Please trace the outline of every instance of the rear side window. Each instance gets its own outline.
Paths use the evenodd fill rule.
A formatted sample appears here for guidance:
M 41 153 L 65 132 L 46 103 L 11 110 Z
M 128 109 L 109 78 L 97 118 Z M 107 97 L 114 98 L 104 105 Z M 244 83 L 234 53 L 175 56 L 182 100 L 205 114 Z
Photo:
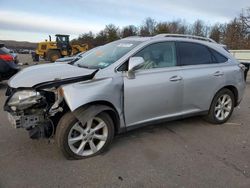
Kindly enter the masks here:
M 183 66 L 192 65 L 209 64 L 213 62 L 212 56 L 208 48 L 207 47 L 200 44 L 185 42 L 179 42 L 177 43 L 180 60 L 180 64 Z
M 212 49 L 209 50 L 211 51 L 213 58 L 213 62 L 218 63 L 224 63 L 228 61 L 228 59 L 227 58 L 216 51 Z

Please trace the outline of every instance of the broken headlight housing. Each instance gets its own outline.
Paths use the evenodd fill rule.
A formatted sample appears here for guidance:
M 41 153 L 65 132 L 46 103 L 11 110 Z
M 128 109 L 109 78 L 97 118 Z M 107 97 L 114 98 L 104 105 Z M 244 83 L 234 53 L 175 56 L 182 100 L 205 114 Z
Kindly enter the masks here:
M 13 110 L 15 111 L 16 109 L 21 110 L 27 109 L 28 108 L 37 103 L 38 103 L 38 100 L 42 98 L 41 94 L 39 92 L 31 90 L 24 90 L 22 91 L 18 91 L 12 95 L 12 96 L 8 102 L 8 106 Z

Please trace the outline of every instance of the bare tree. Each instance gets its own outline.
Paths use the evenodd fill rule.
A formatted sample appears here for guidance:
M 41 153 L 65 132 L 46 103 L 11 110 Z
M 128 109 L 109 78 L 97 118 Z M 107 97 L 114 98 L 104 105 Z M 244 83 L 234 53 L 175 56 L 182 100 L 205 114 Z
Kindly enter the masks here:
M 106 44 L 108 41 L 106 33 L 102 30 L 103 31 L 100 31 L 97 35 L 94 40 L 94 46 L 100 46 Z
M 207 29 L 202 20 L 199 20 L 195 21 L 192 27 L 192 34 L 195 35 L 200 36 L 204 36 L 202 37 L 206 36 L 206 29 Z
M 87 43 L 89 47 L 89 48 L 93 48 L 94 46 L 93 42 L 95 37 L 93 33 L 90 31 L 91 32 L 82 34 L 79 36 L 77 41 L 74 42 L 77 44 Z
M 230 49 L 240 49 L 244 48 L 244 44 L 243 46 L 244 40 L 244 36 L 242 32 L 242 25 L 235 17 L 235 19 L 228 24 L 227 23 L 226 29 L 224 35 L 224 42 L 228 47 Z
M 248 48 L 249 50 L 250 46 L 250 7 L 246 9 L 243 9 L 241 15 L 240 13 L 239 21 L 241 22 L 242 26 L 242 30 L 244 37 L 244 48 Z
M 155 27 L 157 23 L 156 22 L 155 20 L 149 17 L 147 18 L 146 19 L 140 29 L 140 35 L 143 36 L 147 36 L 154 35 L 155 31 Z
M 151 36 L 156 34 L 165 33 L 190 34 L 201 36 L 208 36 L 218 42 L 226 44 L 230 49 L 250 49 L 250 7 L 246 9 L 243 9 L 241 14 L 234 19 L 228 23 L 220 24 L 215 24 L 211 27 L 206 24 L 201 20 L 198 20 L 191 25 L 184 22 L 185 21 L 178 20 L 167 22 L 157 22 L 151 18 L 146 18 L 141 26 L 137 27 L 133 25 L 129 25 L 121 29 L 121 32 L 118 27 L 113 24 L 106 25 L 105 29 L 101 31 L 96 35 L 91 32 L 82 34 L 78 38 L 71 41 L 73 43 L 88 43 L 90 47 L 99 46 L 118 39 L 121 37 L 126 37 L 136 35 L 147 36 Z
M 133 25 L 128 25 L 130 26 L 125 26 L 121 31 L 121 37 L 124 38 L 129 36 L 133 36 L 137 35 L 137 28 Z
M 246 9 L 243 9 L 241 14 L 240 15 L 240 20 L 241 20 L 243 25 L 249 34 L 250 32 L 250 7 Z
M 211 28 L 209 37 L 216 41 L 216 42 L 220 43 L 221 41 L 221 40 L 223 33 L 222 26 L 220 24 L 216 24 L 211 27 Z
M 181 20 L 176 20 L 178 21 L 173 21 L 169 23 L 170 29 L 170 33 L 182 34 L 186 34 L 187 32 L 187 27 L 183 22 L 182 24 Z
M 120 38 L 118 32 L 119 32 L 119 28 L 117 27 L 113 24 L 109 24 L 108 26 L 107 24 L 104 30 L 104 31 L 106 34 L 107 38 L 107 42 L 111 42 Z
M 169 23 L 165 22 L 160 22 L 156 25 L 155 29 L 155 33 L 157 34 L 166 33 L 170 33 L 170 28 Z

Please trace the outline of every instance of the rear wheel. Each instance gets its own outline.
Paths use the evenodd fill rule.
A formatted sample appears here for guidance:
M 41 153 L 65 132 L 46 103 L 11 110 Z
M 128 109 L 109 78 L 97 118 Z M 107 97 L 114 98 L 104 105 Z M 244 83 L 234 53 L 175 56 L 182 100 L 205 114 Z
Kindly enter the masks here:
M 72 113 L 68 113 L 63 116 L 60 121 L 57 127 L 56 137 L 57 143 L 59 147 L 65 156 L 66 158 L 73 159 L 81 159 L 91 157 L 101 153 L 110 145 L 114 135 L 114 128 L 113 121 L 107 113 L 103 112 L 93 117 L 89 118 L 84 126 L 80 121 L 79 122 L 76 118 Z
M 234 95 L 229 89 L 222 89 L 216 94 L 213 100 L 208 114 L 206 119 L 210 122 L 216 124 L 221 124 L 226 122 L 231 116 L 234 109 L 235 104 L 235 100 Z
M 52 62 L 54 62 L 58 59 L 61 58 L 61 55 L 59 51 L 55 50 L 51 50 L 49 51 L 48 51 L 47 55 L 47 59 Z

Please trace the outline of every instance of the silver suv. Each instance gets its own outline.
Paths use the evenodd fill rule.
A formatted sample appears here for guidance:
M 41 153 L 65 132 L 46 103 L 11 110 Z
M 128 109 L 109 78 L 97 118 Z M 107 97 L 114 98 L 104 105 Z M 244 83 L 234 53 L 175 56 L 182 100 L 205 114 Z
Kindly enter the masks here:
M 210 39 L 195 36 L 162 34 L 154 37 L 131 37 L 113 42 L 90 51 L 79 60 L 71 64 L 52 64 L 32 66 L 23 70 L 9 80 L 9 86 L 6 92 L 8 97 L 4 108 L 9 114 L 9 119 L 16 128 L 24 128 L 29 131 L 30 138 L 38 138 L 42 137 L 49 138 L 54 135 L 60 149 L 67 158 L 80 159 L 96 155 L 104 151 L 110 144 L 115 135 L 124 131 L 156 122 L 183 118 L 195 115 L 204 115 L 209 122 L 219 124 L 226 122 L 230 117 L 235 107 L 240 103 L 245 88 L 244 71 L 232 55 L 219 44 Z

